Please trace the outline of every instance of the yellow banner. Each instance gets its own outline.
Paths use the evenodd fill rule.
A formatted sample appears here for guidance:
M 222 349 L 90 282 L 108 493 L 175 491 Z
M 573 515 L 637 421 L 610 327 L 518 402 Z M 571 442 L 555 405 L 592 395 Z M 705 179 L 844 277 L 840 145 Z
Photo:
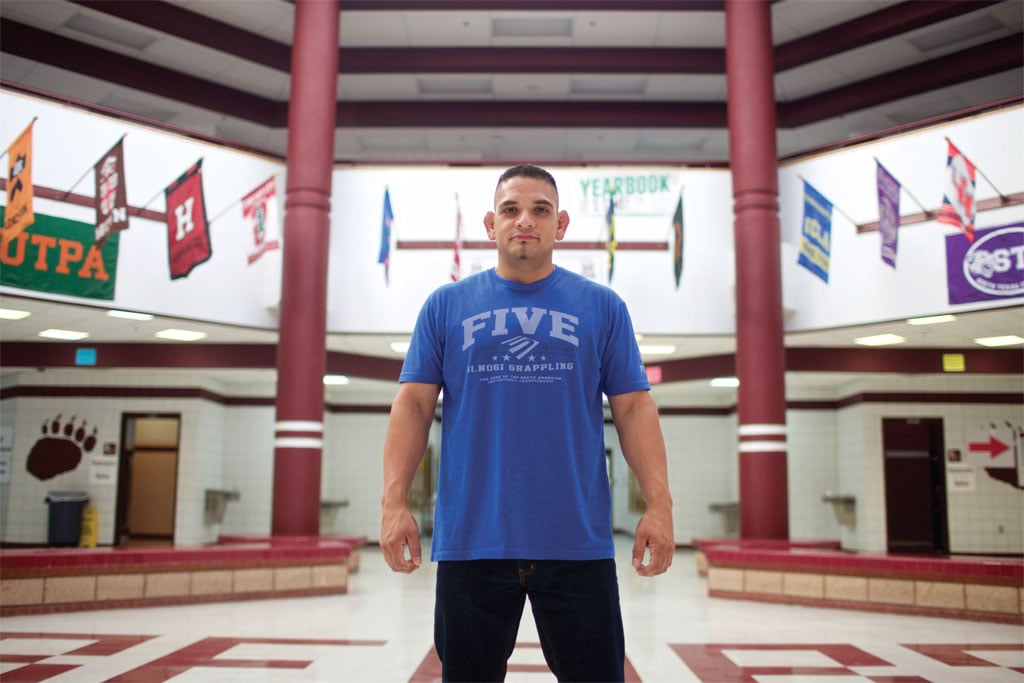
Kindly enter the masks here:
M 34 222 L 32 172 L 32 137 L 33 121 L 9 147 L 7 151 L 7 202 L 2 236 L 5 243 L 16 237 L 26 228 Z

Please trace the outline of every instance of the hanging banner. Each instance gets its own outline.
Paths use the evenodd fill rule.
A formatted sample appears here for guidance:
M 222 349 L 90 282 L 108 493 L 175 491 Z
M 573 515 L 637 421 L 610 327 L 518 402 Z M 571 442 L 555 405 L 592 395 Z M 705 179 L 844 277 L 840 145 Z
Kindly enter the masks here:
M 125 181 L 123 141 L 118 141 L 94 166 L 95 181 L 95 208 L 96 212 L 95 241 L 101 248 L 111 234 L 128 228 L 128 208 Z
M 812 186 L 805 179 L 804 183 L 804 205 L 802 233 L 799 251 L 798 263 L 827 283 L 829 275 L 831 221 L 832 203 L 826 199 Z
M 33 224 L 13 238 L 4 237 L 0 251 L 0 284 L 35 291 L 101 300 L 114 300 L 118 252 L 118 234 L 112 235 L 103 250 L 94 241 L 94 225 L 36 213 Z M 0 207 L 0 220 L 5 216 L 5 207 Z
M 7 211 L 3 226 L 3 239 L 9 240 L 17 236 L 34 222 L 32 171 L 32 147 L 33 121 L 7 149 Z
M 389 284 L 390 247 L 391 243 L 391 235 L 394 218 L 390 197 L 389 188 L 386 187 L 384 195 L 381 228 L 381 237 L 378 262 L 384 266 L 384 273 L 385 285 Z
M 975 237 L 976 206 L 975 202 L 976 180 L 976 168 L 972 162 L 965 157 L 951 141 L 947 141 L 947 161 L 944 178 L 943 199 L 937 222 L 955 227 L 961 230 L 968 241 L 973 241 Z
M 271 177 L 241 200 L 243 217 L 249 236 L 247 261 L 251 265 L 266 252 L 280 248 L 279 231 L 279 217 L 275 178 Z
M 672 221 L 674 238 L 673 243 L 673 268 L 675 287 L 677 290 L 680 284 L 683 268 L 684 226 L 684 219 L 682 191 L 680 191 L 678 203 Z
M 168 238 L 168 249 L 171 280 L 186 277 L 196 266 L 208 260 L 212 255 L 212 249 L 209 237 L 202 186 L 201 165 L 201 159 L 165 190 Z
M 1006 300 L 1024 297 L 1024 221 L 975 232 L 973 242 L 966 241 L 960 233 L 945 235 L 947 271 L 948 300 L 951 305 L 981 301 Z
M 900 215 L 899 203 L 901 184 L 881 164 L 877 163 L 876 177 L 877 181 L 877 191 L 879 210 L 879 230 L 881 238 L 881 257 L 882 261 L 895 269 L 896 261 Z

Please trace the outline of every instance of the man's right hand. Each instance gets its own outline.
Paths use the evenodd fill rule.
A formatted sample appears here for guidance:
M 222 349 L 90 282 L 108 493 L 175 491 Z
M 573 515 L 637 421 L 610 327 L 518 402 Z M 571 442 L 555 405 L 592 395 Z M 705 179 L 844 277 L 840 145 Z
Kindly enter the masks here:
M 384 509 L 383 514 L 380 543 L 385 561 L 394 572 L 410 574 L 422 565 L 422 550 L 418 526 L 413 516 L 404 505 L 394 509 Z M 405 553 L 407 546 L 409 550 L 409 558 Z

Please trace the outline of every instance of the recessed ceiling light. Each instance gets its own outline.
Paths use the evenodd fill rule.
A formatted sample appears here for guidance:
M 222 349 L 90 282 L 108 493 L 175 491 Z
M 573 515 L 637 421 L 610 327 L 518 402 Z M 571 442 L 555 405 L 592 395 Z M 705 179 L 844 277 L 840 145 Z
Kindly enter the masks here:
M 18 320 L 26 318 L 30 316 L 31 312 L 13 309 L 0 308 L 0 319 L 9 320 Z
M 170 328 L 155 333 L 154 336 L 159 338 L 177 341 L 196 341 L 204 338 L 208 335 L 203 332 Z
M 350 378 L 344 375 L 325 375 L 323 379 L 323 384 L 337 386 L 350 384 Z
M 403 354 L 407 352 L 409 348 L 410 344 L 409 342 L 391 342 L 389 346 L 395 353 Z
M 853 341 L 857 344 L 867 346 L 881 346 L 899 344 L 906 342 L 906 338 L 898 335 L 886 333 L 882 334 L 857 338 Z
M 130 311 L 114 310 L 108 310 L 106 313 L 107 316 L 124 319 L 140 321 L 149 321 L 155 317 L 151 314 L 134 312 Z
M 974 339 L 974 342 L 980 345 L 988 347 L 994 347 L 1009 346 L 1024 343 L 1024 338 L 1016 335 L 1004 335 L 982 338 L 978 338 Z
M 645 356 L 662 355 L 668 355 L 674 353 L 676 350 L 676 346 L 670 345 L 640 344 L 639 348 L 641 355 Z
M 739 386 L 740 382 L 738 378 L 734 377 L 719 377 L 710 379 L 710 385 L 714 387 L 735 388 Z
M 88 338 L 90 334 L 82 331 L 68 330 L 53 328 L 40 331 L 37 336 L 45 338 L 74 341 Z
M 955 315 L 946 314 L 939 315 L 920 317 L 908 319 L 905 321 L 911 325 L 920 326 L 952 322 L 956 320 Z

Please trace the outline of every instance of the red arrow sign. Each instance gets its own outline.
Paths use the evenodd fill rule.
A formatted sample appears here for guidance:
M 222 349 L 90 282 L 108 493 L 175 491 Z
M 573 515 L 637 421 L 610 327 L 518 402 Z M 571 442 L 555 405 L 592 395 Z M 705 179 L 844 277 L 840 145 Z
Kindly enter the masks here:
M 988 442 L 973 442 L 969 443 L 969 450 L 973 452 L 989 452 L 991 458 L 995 458 L 1007 450 L 1009 446 L 1000 441 L 991 435 Z

